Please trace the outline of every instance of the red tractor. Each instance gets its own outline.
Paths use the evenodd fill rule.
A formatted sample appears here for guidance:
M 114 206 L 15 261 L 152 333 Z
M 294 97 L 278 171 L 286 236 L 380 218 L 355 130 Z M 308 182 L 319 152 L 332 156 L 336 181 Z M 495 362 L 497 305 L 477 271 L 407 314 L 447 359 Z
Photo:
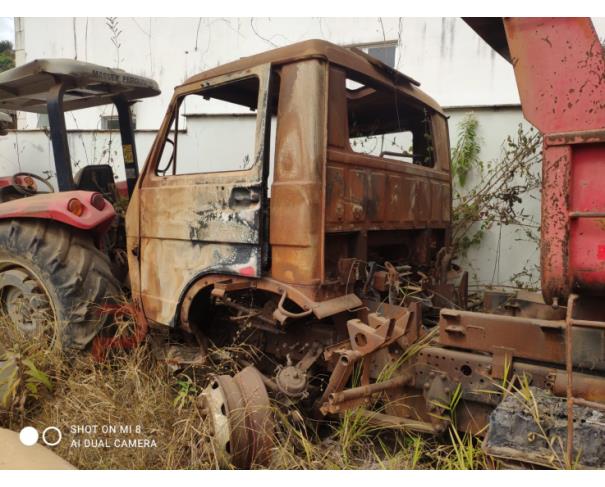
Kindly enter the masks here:
M 112 206 L 120 197 L 131 193 L 138 178 L 138 167 L 130 107 L 136 100 L 160 94 L 160 90 L 154 81 L 118 70 L 73 60 L 37 60 L 0 74 L 0 108 L 47 114 L 59 192 L 45 179 L 33 173 L 20 173 L 0 178 L 0 307 L 6 316 L 25 331 L 31 331 L 50 316 L 60 324 L 62 343 L 68 347 L 83 348 L 110 320 L 109 314 L 99 312 L 99 305 L 120 295 L 120 287 L 126 273 L 124 219 Z M 73 177 L 64 112 L 113 103 L 117 110 L 126 172 L 126 183 L 116 183 L 112 168 L 109 164 L 87 165 Z

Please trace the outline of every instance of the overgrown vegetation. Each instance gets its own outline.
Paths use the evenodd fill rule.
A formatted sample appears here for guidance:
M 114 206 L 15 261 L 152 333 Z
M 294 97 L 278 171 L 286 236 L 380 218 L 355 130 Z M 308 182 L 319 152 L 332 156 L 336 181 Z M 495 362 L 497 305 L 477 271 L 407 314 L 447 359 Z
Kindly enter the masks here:
M 541 153 L 540 149 L 542 140 L 540 134 L 533 128 L 526 129 L 520 124 L 515 134 L 507 137 L 502 146 L 500 156 L 495 160 L 486 163 L 480 157 L 481 141 L 478 122 L 473 114 L 468 114 L 459 125 L 459 138 L 452 152 L 452 171 L 455 184 L 454 186 L 452 239 L 455 250 L 459 256 L 466 256 L 469 249 L 480 245 L 487 232 L 496 226 L 504 227 L 511 226 L 513 231 L 517 233 L 520 240 L 529 240 L 537 245 L 539 241 L 539 221 L 525 209 L 528 199 L 539 198 Z M 525 268 L 513 278 L 514 284 L 525 287 L 536 280 L 535 270 Z
M 239 367 L 233 358 L 235 353 L 250 353 L 245 350 L 219 349 L 212 351 L 208 366 L 176 372 L 154 356 L 150 340 L 135 350 L 115 353 L 105 363 L 97 363 L 89 353 L 64 354 L 54 344 L 54 340 L 31 340 L 16 333 L 6 319 L 0 325 L 0 343 L 12 343 L 11 350 L 0 351 L 0 360 L 5 360 L 19 351 L 26 366 L 23 376 L 33 378 L 36 386 L 34 391 L 28 386 L 11 389 L 8 407 L 0 410 L 0 425 L 17 431 L 28 424 L 40 431 L 50 425 L 58 427 L 65 437 L 53 450 L 78 468 L 95 469 L 210 469 L 218 467 L 217 457 L 212 450 L 207 429 L 196 398 L 210 373 L 234 373 Z M 441 438 L 433 439 L 408 432 L 385 429 L 371 425 L 359 410 L 348 411 L 339 422 L 307 424 L 295 410 L 274 409 L 278 426 L 271 469 L 338 469 L 483 468 L 492 464 L 481 451 L 479 440 L 467 436 L 453 442 L 447 433 Z M 101 431 L 103 425 L 132 428 L 118 438 L 128 440 L 145 438 L 156 442 L 146 447 L 117 447 L 111 442 L 118 435 Z M 97 433 L 81 432 L 78 428 L 97 425 Z
M 15 67 L 15 53 L 14 48 L 12 42 L 5 40 L 0 41 L 0 72 L 5 71 L 14 67 Z
M 115 63 L 116 67 L 120 68 L 120 51 L 121 43 L 120 36 L 122 35 L 122 31 L 119 26 L 119 20 L 115 17 L 106 17 L 106 25 L 110 32 L 110 39 L 115 49 Z
M 477 133 L 478 127 L 478 121 L 472 113 L 468 113 L 458 126 L 459 132 L 458 140 L 452 152 L 451 163 L 452 174 L 457 180 L 460 187 L 464 187 L 469 173 L 473 168 L 482 169 L 483 165 L 479 158 L 480 148 L 480 139 Z

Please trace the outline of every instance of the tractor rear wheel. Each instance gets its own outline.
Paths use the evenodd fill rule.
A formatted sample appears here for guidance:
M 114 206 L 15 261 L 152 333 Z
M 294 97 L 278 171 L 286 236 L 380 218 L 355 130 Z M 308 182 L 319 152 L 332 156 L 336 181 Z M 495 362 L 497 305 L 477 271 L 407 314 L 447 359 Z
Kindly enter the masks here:
M 19 332 L 30 336 L 51 328 L 54 336 L 59 339 L 63 348 L 83 349 L 110 320 L 110 315 L 103 309 L 103 305 L 114 302 L 120 294 L 119 284 L 112 274 L 109 260 L 106 255 L 96 248 L 92 239 L 88 234 L 53 221 L 31 219 L 0 222 L 0 314 L 5 321 L 4 326 L 11 326 Z

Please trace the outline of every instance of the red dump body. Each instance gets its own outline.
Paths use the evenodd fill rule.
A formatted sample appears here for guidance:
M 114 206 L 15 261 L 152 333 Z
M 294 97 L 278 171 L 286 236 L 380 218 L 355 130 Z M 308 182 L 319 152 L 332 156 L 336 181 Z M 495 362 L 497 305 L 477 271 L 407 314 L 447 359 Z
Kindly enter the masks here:
M 605 170 L 605 60 L 603 48 L 589 18 L 496 18 L 490 19 L 465 19 L 470 26 L 493 47 L 513 64 L 524 116 L 544 134 L 544 151 L 542 193 L 542 238 L 541 259 L 543 295 L 548 303 L 555 299 L 562 303 L 573 291 L 583 294 L 605 295 Z
M 515 18 L 504 21 L 524 114 L 528 120 L 544 133 L 543 189 L 542 194 L 542 284 L 546 300 L 564 299 L 573 291 L 589 294 L 605 294 L 605 168 L 605 62 L 603 48 L 590 20 L 585 18 L 532 19 Z

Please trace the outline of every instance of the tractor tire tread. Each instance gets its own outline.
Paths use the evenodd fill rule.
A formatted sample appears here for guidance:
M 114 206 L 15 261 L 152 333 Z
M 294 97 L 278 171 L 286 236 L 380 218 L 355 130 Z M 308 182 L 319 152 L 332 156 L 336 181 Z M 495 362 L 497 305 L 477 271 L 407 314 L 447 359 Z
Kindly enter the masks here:
M 43 283 L 54 305 L 63 348 L 84 349 L 103 327 L 110 324 L 111 317 L 99 307 L 105 304 L 116 303 L 120 298 L 121 292 L 119 283 L 112 274 L 109 258 L 96 247 L 91 236 L 85 232 L 51 220 L 24 219 L 0 222 L 0 266 L 7 258 L 30 267 L 30 271 Z

